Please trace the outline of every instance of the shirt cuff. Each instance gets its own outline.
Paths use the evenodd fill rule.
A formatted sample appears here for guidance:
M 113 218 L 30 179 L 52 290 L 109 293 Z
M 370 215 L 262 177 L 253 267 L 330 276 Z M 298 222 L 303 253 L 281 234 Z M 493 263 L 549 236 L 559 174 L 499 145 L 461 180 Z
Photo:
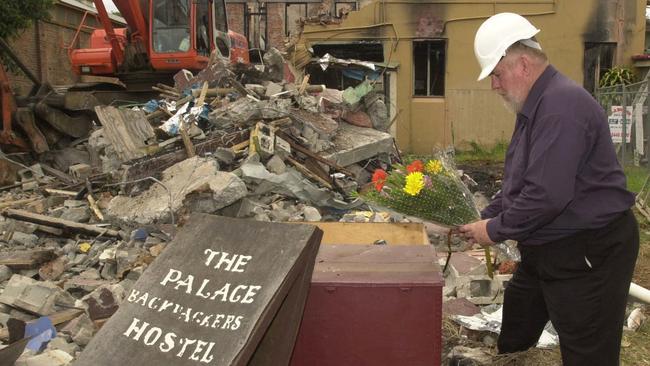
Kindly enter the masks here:
M 501 242 L 507 239 L 505 236 L 499 234 L 501 227 L 501 213 L 495 217 L 489 220 L 486 225 L 486 229 L 488 236 L 494 243 Z

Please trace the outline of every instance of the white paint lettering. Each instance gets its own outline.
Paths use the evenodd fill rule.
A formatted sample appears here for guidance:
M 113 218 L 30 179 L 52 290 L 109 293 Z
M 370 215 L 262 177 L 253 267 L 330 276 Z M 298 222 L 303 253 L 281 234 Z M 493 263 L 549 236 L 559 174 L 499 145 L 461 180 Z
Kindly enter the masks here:
M 210 249 L 207 249 L 203 252 L 209 256 L 206 259 L 205 265 L 209 267 L 211 263 L 215 256 L 216 256 L 220 253 L 219 251 L 215 251 Z
M 253 303 L 254 299 L 254 297 L 257 293 L 262 287 L 263 286 L 256 285 L 252 285 L 248 287 L 248 291 L 245 296 L 244 299 L 242 299 L 241 303 Z
M 137 297 L 138 296 L 140 292 L 136 290 L 132 289 L 132 290 L 127 299 L 130 302 L 134 302 Z
M 237 294 L 239 290 L 244 290 L 249 286 L 243 285 L 237 285 L 230 294 L 229 299 L 229 301 L 234 303 L 239 301 L 241 298 L 241 296 Z
M 186 293 L 191 294 L 192 290 L 193 280 L 194 280 L 194 276 L 190 275 L 188 275 L 186 280 L 184 281 L 179 281 L 174 288 L 177 290 L 179 290 L 179 288 L 185 286 L 186 288 Z
M 219 291 L 215 292 L 211 298 L 211 300 L 215 300 L 218 296 L 221 296 L 221 301 L 227 301 L 227 296 L 230 289 L 230 283 L 226 283 Z
M 164 286 L 169 282 L 173 282 L 171 283 L 178 281 L 182 276 L 182 272 L 174 269 L 170 268 L 167 274 L 164 278 L 160 283 L 160 284 Z
M 189 359 L 196 361 L 200 361 L 199 354 L 200 356 L 200 352 L 202 352 L 204 348 L 208 343 L 200 340 L 198 340 L 197 344 L 193 352 L 190 356 Z
M 246 265 L 251 258 L 252 260 L 252 256 L 239 255 L 237 262 L 234 267 L 233 266 L 232 272 L 244 272 L 244 268 L 240 268 L 245 266 L 247 266 Z
M 240 328 L 241 324 L 241 320 L 243 319 L 243 316 L 238 316 L 234 319 L 234 323 L 232 327 L 231 325 L 231 330 L 235 330 L 239 328 Z
M 215 344 L 214 342 L 210 342 L 209 345 L 200 361 L 202 363 L 210 363 L 213 359 L 214 358 L 211 354 L 211 351 Z
M 158 312 L 160 312 L 164 311 L 170 307 L 174 305 L 174 302 L 170 301 L 165 299 L 162 305 L 158 310 Z
M 146 333 L 143 341 L 145 345 L 150 346 L 157 342 L 160 337 L 162 334 L 162 329 L 157 327 L 151 327 L 147 333 Z
M 238 255 L 231 256 L 229 253 L 223 252 L 222 251 L 220 259 L 214 268 L 217 269 L 221 269 L 222 264 L 226 263 L 226 267 L 225 269 L 226 271 L 230 271 L 232 266 L 234 263 Z
M 204 279 L 202 282 L 202 283 L 196 294 L 196 296 L 198 296 L 207 299 L 209 298 L 211 293 L 209 292 L 203 293 L 203 290 L 205 287 L 210 281 L 209 279 Z
M 178 336 L 175 334 L 170 332 L 165 335 L 164 339 L 164 343 L 160 344 L 159 348 L 162 352 L 166 353 L 168 352 L 175 347 L 175 344 L 174 339 Z
M 146 292 L 144 292 L 142 296 L 135 301 L 136 304 L 141 304 L 142 306 L 146 306 L 146 303 L 148 299 L 148 293 Z
M 188 345 L 196 343 L 198 341 L 195 339 L 188 339 L 186 338 L 184 342 L 183 346 L 179 352 L 176 356 L 178 357 L 182 357 Z
M 234 319 L 235 317 L 232 315 L 228 315 L 225 322 L 224 323 L 221 327 L 221 329 L 228 329 L 230 325 Z
M 215 320 L 212 324 L 211 326 L 212 328 L 216 328 L 216 327 L 221 321 L 225 316 L 224 314 L 218 314 L 217 316 L 216 314 Z
M 140 337 L 144 332 L 149 325 L 149 323 L 145 322 L 143 322 L 141 327 L 138 328 L 138 323 L 141 321 L 137 318 L 133 318 L 132 322 L 128 328 L 123 334 L 124 335 L 131 338 L 131 334 L 134 330 L 136 332 L 135 336 L 132 338 L 137 341 L 138 341 Z
M 157 305 L 155 303 L 159 301 L 161 299 L 157 297 L 152 297 L 147 304 L 148 308 L 155 310 L 157 309 Z

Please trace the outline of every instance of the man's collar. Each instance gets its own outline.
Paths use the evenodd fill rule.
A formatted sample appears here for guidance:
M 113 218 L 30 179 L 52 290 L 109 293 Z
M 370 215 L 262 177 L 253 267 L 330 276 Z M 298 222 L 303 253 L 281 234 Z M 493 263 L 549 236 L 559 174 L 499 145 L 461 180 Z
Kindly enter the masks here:
M 523 116 L 529 120 L 531 117 L 534 109 L 542 93 L 552 78 L 557 72 L 557 71 L 550 63 L 534 83 L 519 114 Z

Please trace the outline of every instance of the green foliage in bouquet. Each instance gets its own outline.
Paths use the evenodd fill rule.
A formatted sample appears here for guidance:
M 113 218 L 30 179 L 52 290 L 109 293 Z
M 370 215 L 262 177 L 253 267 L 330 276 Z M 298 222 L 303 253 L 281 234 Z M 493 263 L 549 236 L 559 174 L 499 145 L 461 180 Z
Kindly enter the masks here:
M 441 154 L 435 158 L 427 161 L 415 160 L 405 166 L 396 164 L 390 174 L 380 169 L 375 171 L 372 181 L 374 188 L 360 195 L 372 205 L 373 203 L 396 211 L 403 214 L 418 217 L 430 221 L 449 226 L 462 225 L 476 220 L 480 216 L 471 194 L 460 178 L 451 160 Z

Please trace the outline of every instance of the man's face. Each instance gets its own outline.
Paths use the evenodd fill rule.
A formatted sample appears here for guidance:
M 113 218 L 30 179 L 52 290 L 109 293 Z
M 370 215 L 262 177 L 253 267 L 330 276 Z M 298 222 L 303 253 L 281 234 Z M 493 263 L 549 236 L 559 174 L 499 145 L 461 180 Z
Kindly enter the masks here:
M 529 90 L 524 71 L 523 62 L 520 55 L 516 54 L 508 54 L 498 63 L 491 74 L 491 89 L 501 95 L 507 108 L 515 113 L 520 112 L 526 99 Z

